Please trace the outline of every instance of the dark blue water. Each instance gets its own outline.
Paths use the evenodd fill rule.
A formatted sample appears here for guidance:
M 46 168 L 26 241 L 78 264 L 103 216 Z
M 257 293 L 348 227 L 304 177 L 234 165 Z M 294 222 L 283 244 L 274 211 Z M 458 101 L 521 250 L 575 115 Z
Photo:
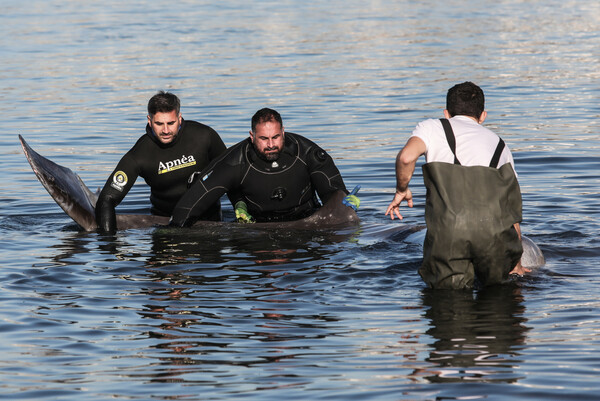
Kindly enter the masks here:
M 5 131 L 0 140 L 0 339 L 0 398 L 14 400 L 144 400 L 315 399 L 364 400 L 529 399 L 598 399 L 600 332 L 600 245 L 598 240 L 600 207 L 600 98 L 597 50 L 600 46 L 600 4 L 586 1 L 380 2 L 335 1 L 181 2 L 170 4 L 143 1 L 95 3 L 62 0 L 4 4 L 0 22 L 0 105 Z M 80 232 L 36 180 L 19 146 L 17 134 L 23 135 L 38 152 L 76 171 L 92 190 L 102 185 L 119 159 L 143 132 L 147 99 L 162 88 L 179 94 L 184 118 L 201 121 L 215 128 L 229 146 L 246 137 L 251 115 L 264 105 L 281 111 L 286 128 L 315 140 L 333 155 L 348 187 L 361 184 L 360 227 L 310 232 L 266 231 L 245 228 L 180 230 L 154 229 L 129 230 L 111 238 Z M 447 88 L 466 79 L 480 84 L 486 93 L 487 125 L 501 135 L 513 151 L 524 200 L 523 232 L 539 245 L 548 261 L 544 267 L 501 288 L 473 292 L 427 291 L 416 272 L 421 260 L 423 232 L 405 231 L 424 224 L 424 190 L 419 168 L 412 181 L 416 207 L 404 211 L 404 222 L 392 222 L 382 216 L 394 192 L 394 158 L 420 119 L 441 117 Z M 145 211 L 148 191 L 140 182 L 120 207 L 120 212 Z

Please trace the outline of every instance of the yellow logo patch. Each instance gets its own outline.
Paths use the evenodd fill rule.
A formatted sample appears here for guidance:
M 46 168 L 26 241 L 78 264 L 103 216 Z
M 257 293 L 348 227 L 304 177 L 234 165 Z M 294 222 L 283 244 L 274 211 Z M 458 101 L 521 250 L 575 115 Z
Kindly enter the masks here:
M 112 187 L 120 191 L 123 191 L 123 189 L 127 183 L 128 179 L 127 175 L 122 171 L 117 171 L 113 176 L 113 181 L 111 184 Z

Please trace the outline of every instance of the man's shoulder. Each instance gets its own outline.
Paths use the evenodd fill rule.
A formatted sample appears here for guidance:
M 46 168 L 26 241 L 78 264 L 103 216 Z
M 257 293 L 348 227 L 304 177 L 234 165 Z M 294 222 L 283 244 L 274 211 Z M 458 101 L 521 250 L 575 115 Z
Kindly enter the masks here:
M 122 157 L 119 163 L 130 166 L 138 166 L 142 165 L 144 160 L 147 159 L 149 154 L 155 154 L 155 148 L 159 148 L 156 144 L 148 134 L 143 134 L 145 135 L 140 136 L 134 144 Z
M 193 120 L 184 120 L 183 129 L 183 130 L 188 131 L 195 134 L 205 134 L 214 131 L 214 129 L 207 125 Z
M 247 138 L 239 142 L 226 149 L 226 151 L 219 157 L 219 161 L 216 163 L 223 163 L 232 166 L 243 164 L 247 161 L 246 153 L 251 146 L 251 141 Z
M 429 118 L 419 122 L 416 126 L 415 131 L 420 131 L 418 130 L 427 131 L 438 131 L 443 130 L 443 125 L 442 127 L 441 119 L 437 118 Z
M 430 128 L 442 128 L 441 122 L 441 118 L 430 118 L 423 120 L 418 123 L 417 126 L 418 127 L 420 126 Z
M 309 148 L 314 146 L 318 146 L 315 142 L 308 138 L 302 135 L 290 132 L 285 132 L 286 138 L 286 144 L 293 145 L 297 145 L 302 147 L 303 148 Z
M 143 151 L 149 147 L 151 147 L 158 146 L 154 140 L 152 139 L 148 133 L 146 133 L 141 136 L 140 136 L 132 147 L 129 152 L 134 153 L 139 151 Z
M 411 136 L 419 137 L 426 142 L 428 142 L 427 138 L 430 138 L 438 136 L 443 135 L 443 127 L 441 123 L 440 119 L 430 118 L 420 121 L 416 126 Z

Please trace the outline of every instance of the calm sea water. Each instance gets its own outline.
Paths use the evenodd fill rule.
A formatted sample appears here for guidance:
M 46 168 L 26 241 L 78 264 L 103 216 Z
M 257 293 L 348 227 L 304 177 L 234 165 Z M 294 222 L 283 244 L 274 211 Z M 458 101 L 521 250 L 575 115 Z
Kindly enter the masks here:
M 600 68 L 600 3 L 585 0 L 421 1 L 182 1 L 178 2 L 40 0 L 4 3 L 0 20 L 0 112 L 4 117 L 0 177 L 0 399 L 126 400 L 333 399 L 345 400 L 540 399 L 598 399 L 600 335 L 600 253 L 598 216 L 600 211 Z M 101 185 L 121 156 L 144 131 L 146 101 L 159 89 L 171 90 L 182 98 L 184 117 L 212 125 L 230 146 L 246 136 L 251 115 L 264 105 L 281 111 L 287 129 L 315 140 L 334 156 L 348 187 L 361 184 L 361 226 L 356 229 L 302 233 L 234 228 L 225 231 L 148 229 L 121 232 L 113 239 L 79 231 L 36 180 L 19 146 L 17 134 L 22 134 L 38 152 L 76 171 L 93 190 Z M 412 182 L 416 203 L 402 223 L 388 221 L 383 215 L 394 189 L 393 159 L 418 121 L 441 116 L 447 88 L 468 79 L 480 84 L 487 94 L 488 126 L 500 134 L 513 150 L 524 198 L 523 231 L 541 247 L 548 261 L 545 267 L 507 286 L 478 292 L 427 291 L 416 272 L 421 259 L 423 233 L 395 234 L 397 227 L 423 225 L 424 191 L 419 169 Z M 138 184 L 119 210 L 144 212 L 148 206 L 146 187 Z

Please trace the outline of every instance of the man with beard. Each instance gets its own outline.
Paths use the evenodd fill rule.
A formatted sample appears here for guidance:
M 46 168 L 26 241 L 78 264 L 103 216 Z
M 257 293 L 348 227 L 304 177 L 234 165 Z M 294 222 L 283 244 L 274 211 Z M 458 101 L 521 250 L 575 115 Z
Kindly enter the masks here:
M 226 148 L 222 140 L 215 130 L 201 123 L 183 119 L 180 110 L 180 99 L 172 93 L 160 91 L 149 100 L 146 132 L 122 158 L 108 179 L 98 198 L 95 209 L 98 228 L 101 232 L 114 232 L 118 229 L 115 208 L 125 197 L 138 177 L 142 176 L 151 189 L 150 201 L 152 215 L 170 216 L 177 202 L 187 189 L 188 178 L 195 172 L 200 171 L 218 156 L 224 152 Z M 205 220 L 220 220 L 221 216 L 220 204 L 216 202 L 206 208 L 202 217 Z
M 200 219 L 205 210 L 226 192 L 234 208 L 237 220 L 244 223 L 299 220 L 310 215 L 320 206 L 317 194 L 322 202 L 326 202 L 332 194 L 339 190 L 348 193 L 341 176 L 331 157 L 320 147 L 305 137 L 285 131 L 280 114 L 276 111 L 268 108 L 262 108 L 252 117 L 250 137 L 231 147 L 199 174 L 196 181 L 178 202 L 171 218 L 171 226 L 189 226 Z M 347 195 L 344 203 L 356 209 L 360 200 L 354 195 Z

